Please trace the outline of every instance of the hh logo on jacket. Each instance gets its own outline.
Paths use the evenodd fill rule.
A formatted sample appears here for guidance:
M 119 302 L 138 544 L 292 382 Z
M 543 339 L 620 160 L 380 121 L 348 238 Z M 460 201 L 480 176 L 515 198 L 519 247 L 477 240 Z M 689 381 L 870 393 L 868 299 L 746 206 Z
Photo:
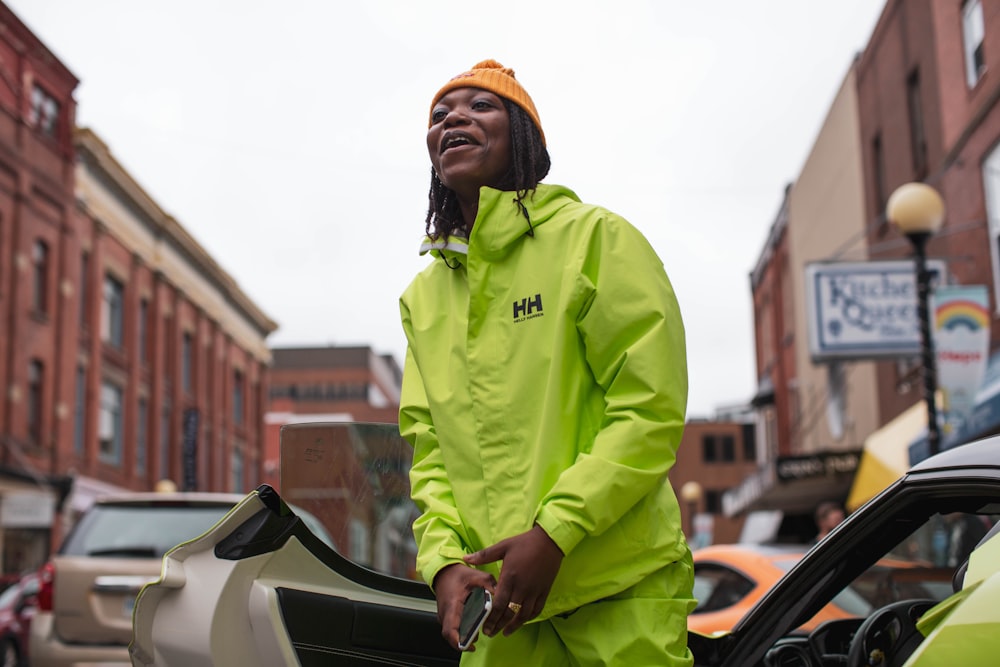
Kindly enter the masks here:
M 513 321 L 516 323 L 529 319 L 543 315 L 542 301 L 540 293 L 533 296 L 534 297 L 523 298 L 518 301 L 513 302 Z

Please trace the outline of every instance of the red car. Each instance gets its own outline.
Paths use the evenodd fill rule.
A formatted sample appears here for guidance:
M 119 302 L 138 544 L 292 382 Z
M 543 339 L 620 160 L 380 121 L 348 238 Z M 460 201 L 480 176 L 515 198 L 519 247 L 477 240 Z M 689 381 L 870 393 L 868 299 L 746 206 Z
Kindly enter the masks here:
M 30 624 L 37 608 L 37 597 L 40 586 L 38 573 L 28 573 L 0 593 L 0 667 L 26 667 L 28 663 L 28 643 Z

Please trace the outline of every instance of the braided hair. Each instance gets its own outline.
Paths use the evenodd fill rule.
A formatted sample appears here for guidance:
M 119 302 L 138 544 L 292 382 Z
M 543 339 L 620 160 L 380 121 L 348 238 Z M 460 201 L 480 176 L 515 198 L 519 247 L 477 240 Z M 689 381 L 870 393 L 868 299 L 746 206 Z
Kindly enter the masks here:
M 547 174 L 551 165 L 550 158 L 539 131 L 529 115 L 518 105 L 502 97 L 503 103 L 509 114 L 512 156 L 510 165 L 497 187 L 504 191 L 516 191 L 516 204 L 528 222 L 528 234 L 533 236 L 534 232 L 523 201 Z M 442 183 L 432 168 L 428 210 L 425 221 L 425 233 L 431 238 L 437 240 L 454 234 L 468 236 L 468 228 L 462 219 L 457 194 Z

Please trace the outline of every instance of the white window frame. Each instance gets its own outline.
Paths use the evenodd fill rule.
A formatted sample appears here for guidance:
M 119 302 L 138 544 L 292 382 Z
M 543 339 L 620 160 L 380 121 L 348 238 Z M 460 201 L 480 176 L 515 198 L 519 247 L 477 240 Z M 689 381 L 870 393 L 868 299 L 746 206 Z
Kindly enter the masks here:
M 976 65 L 976 52 L 982 49 L 985 35 L 983 12 L 981 0 L 967 0 L 962 7 L 962 18 L 963 46 L 965 58 L 967 81 L 969 88 L 974 87 L 981 77 L 985 68 L 985 61 Z
M 32 88 L 31 99 L 31 105 L 29 115 L 29 124 L 37 129 L 46 136 L 55 137 L 60 109 L 59 103 L 44 89 L 37 85 Z
M 110 382 L 106 381 L 102 383 L 100 398 L 100 412 L 98 422 L 99 459 L 107 464 L 121 465 L 123 442 L 123 426 L 124 392 L 122 388 Z
M 983 162 L 982 171 L 989 239 L 990 261 L 992 271 L 993 289 L 993 294 L 1000 294 L 1000 144 L 997 144 Z M 1000 313 L 1000 305 L 999 303 L 996 312 Z
M 243 453 L 238 444 L 234 443 L 230 459 L 231 473 L 230 490 L 234 493 L 244 493 L 244 458 Z
M 117 348 L 121 348 L 124 343 L 124 284 L 108 273 L 104 281 L 103 297 L 101 319 L 101 339 Z

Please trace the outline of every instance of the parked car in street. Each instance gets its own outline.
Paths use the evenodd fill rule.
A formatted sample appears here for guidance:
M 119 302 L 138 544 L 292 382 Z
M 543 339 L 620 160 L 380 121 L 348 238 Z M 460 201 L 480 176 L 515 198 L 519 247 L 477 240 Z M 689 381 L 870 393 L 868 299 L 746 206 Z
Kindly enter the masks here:
M 0 593 L 0 667 L 28 667 L 28 635 L 32 619 L 37 609 L 37 599 L 39 588 L 39 578 L 37 573 L 32 572 L 24 575 Z
M 792 544 L 741 544 L 712 545 L 695 551 L 693 555 L 695 572 L 694 594 L 698 602 L 688 621 L 689 630 L 705 634 L 731 630 L 737 623 L 810 549 L 810 545 Z M 841 591 L 814 616 L 800 626 L 798 631 L 809 632 L 825 621 L 867 616 L 876 607 L 902 599 L 919 597 L 941 599 L 952 593 L 951 568 L 934 566 L 925 561 L 897 558 L 881 559 L 851 585 Z
M 136 667 L 239 665 L 243 666 L 365 664 L 457 665 L 459 656 L 441 639 L 432 592 L 425 584 L 389 573 L 381 566 L 393 560 L 376 558 L 400 527 L 386 525 L 392 510 L 405 503 L 405 490 L 398 487 L 408 465 L 409 446 L 393 434 L 395 425 L 299 424 L 282 430 L 281 495 L 265 484 L 245 497 L 224 519 L 202 535 L 170 551 L 164 558 L 163 576 L 140 591 L 133 616 L 132 664 Z M 803 667 L 883 665 L 907 666 L 996 664 L 1000 640 L 1000 436 L 950 449 L 917 465 L 848 518 L 798 560 L 729 631 L 708 636 L 692 631 L 688 640 L 698 666 L 710 667 Z M 330 525 L 320 503 L 325 500 L 345 529 L 332 531 L 334 549 L 317 539 L 284 499 L 316 501 L 308 508 Z M 821 622 L 809 631 L 802 627 L 849 586 L 867 601 L 861 614 Z M 908 570 L 945 568 L 952 586 L 913 590 Z M 888 560 L 916 564 L 892 569 L 892 576 L 871 576 L 872 568 Z
M 77 521 L 58 550 L 39 572 L 38 610 L 31 624 L 30 653 L 32 667 L 66 667 L 80 663 L 129 664 L 128 647 L 132 635 L 131 618 L 135 597 L 142 586 L 159 576 L 163 556 L 169 549 L 206 531 L 245 497 L 241 494 L 169 493 L 136 493 L 98 499 Z

